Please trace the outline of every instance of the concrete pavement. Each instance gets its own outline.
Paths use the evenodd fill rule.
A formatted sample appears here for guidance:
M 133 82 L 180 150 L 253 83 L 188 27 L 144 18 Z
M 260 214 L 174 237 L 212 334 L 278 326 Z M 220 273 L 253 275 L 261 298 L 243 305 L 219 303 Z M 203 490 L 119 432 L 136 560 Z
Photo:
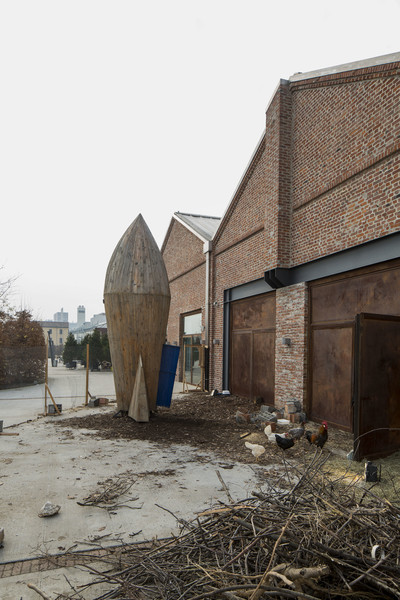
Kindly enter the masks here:
M 241 464 L 228 465 L 207 451 L 200 452 L 187 445 L 164 446 L 140 440 L 105 440 L 96 437 L 92 431 L 71 429 L 56 426 L 60 419 L 101 411 L 114 412 L 116 407 L 79 408 L 83 403 L 82 380 L 86 374 L 57 367 L 50 374 L 49 385 L 63 405 L 62 416 L 36 417 L 44 410 L 38 386 L 16 390 L 0 393 L 0 418 L 4 420 L 5 431 L 18 433 L 18 436 L 0 436 L 0 489 L 1 503 L 0 526 L 5 528 L 4 546 L 0 551 L 0 576 L 2 565 L 6 575 L 0 578 L 0 600 L 30 600 L 39 596 L 27 587 L 25 582 L 35 580 L 44 592 L 58 594 L 71 591 L 60 569 L 24 574 L 22 567 L 17 575 L 9 565 L 14 561 L 37 559 L 45 554 L 59 554 L 73 547 L 78 550 L 127 542 L 131 543 L 178 534 L 179 524 L 175 517 L 189 520 L 219 499 L 228 500 L 215 471 L 220 471 L 234 499 L 246 498 L 257 485 L 259 468 Z M 110 511 L 96 506 L 81 506 L 77 503 L 100 489 L 104 480 L 115 481 L 117 477 L 133 484 L 129 492 L 115 501 L 125 505 Z M 113 388 L 112 373 L 90 373 L 89 389 L 93 395 L 112 396 Z M 39 518 L 38 513 L 47 500 L 62 507 L 55 517 Z M 82 572 L 68 566 L 68 580 L 82 582 Z M 26 417 L 35 419 L 29 423 Z M 175 388 L 181 391 L 181 384 Z
M 0 417 L 6 427 L 32 419 L 36 418 L 44 413 L 45 399 L 45 384 L 38 384 L 29 386 L 4 390 L 0 390 Z M 62 365 L 51 367 L 49 360 L 48 379 L 48 386 L 57 404 L 61 403 L 64 410 L 84 405 L 86 394 L 86 370 L 80 366 L 76 369 L 68 369 Z M 94 396 L 105 396 L 111 399 L 115 399 L 115 389 L 112 371 L 89 372 L 88 390 Z M 48 394 L 48 404 L 52 403 Z

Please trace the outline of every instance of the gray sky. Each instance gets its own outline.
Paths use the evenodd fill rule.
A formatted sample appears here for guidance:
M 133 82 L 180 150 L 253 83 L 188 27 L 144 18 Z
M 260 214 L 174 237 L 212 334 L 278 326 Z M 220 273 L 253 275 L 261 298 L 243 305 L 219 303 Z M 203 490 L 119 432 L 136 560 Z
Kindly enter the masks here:
M 0 194 L 1 200 L 0 277 L 19 276 L 14 288 L 14 305 L 31 310 L 35 318 L 48 319 L 63 307 L 74 322 L 78 304 L 86 305 L 86 318 L 103 311 L 102 297 L 105 273 L 112 251 L 128 226 L 141 212 L 160 247 L 174 211 L 222 216 L 264 129 L 266 107 L 281 77 L 399 51 L 400 0 L 302 0 L 211 0 L 0 0 Z

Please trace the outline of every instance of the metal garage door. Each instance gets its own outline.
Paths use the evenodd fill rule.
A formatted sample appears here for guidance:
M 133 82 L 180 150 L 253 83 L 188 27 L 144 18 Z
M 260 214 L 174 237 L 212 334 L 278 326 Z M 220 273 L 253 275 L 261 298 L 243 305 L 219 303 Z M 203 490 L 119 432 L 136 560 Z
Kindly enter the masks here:
M 275 338 L 275 293 L 270 293 L 232 302 L 230 312 L 230 391 L 234 394 L 251 398 L 262 397 L 265 403 L 274 405 Z
M 354 418 L 354 450 L 356 459 L 384 457 L 397 450 L 400 446 L 400 317 L 374 314 L 359 314 L 356 320 L 355 371 Z
M 310 284 L 310 312 L 311 320 L 310 333 L 309 392 L 308 413 L 312 419 L 320 420 L 324 419 L 343 428 L 353 431 L 353 413 L 354 377 L 359 375 L 356 370 L 354 349 L 355 345 L 355 327 L 357 314 L 366 312 L 379 314 L 400 315 L 400 268 L 399 261 L 393 261 L 384 265 L 372 267 L 338 277 L 317 281 Z

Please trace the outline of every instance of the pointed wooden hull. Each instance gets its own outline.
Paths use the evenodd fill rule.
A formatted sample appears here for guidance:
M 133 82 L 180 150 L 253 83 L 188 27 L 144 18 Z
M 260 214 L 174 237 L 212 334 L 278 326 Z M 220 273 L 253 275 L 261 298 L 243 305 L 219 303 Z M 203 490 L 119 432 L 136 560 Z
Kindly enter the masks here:
M 162 348 L 165 341 L 170 301 L 170 294 L 167 274 L 162 256 L 153 237 L 142 216 L 139 215 L 124 234 L 115 249 L 108 266 L 105 280 L 104 299 L 117 402 L 119 410 L 128 411 L 133 393 L 139 358 L 142 357 L 144 378 L 147 392 L 149 411 L 155 410 Z
M 149 413 L 147 393 L 141 356 L 139 358 L 133 393 L 128 413 L 128 416 L 138 422 L 149 422 Z

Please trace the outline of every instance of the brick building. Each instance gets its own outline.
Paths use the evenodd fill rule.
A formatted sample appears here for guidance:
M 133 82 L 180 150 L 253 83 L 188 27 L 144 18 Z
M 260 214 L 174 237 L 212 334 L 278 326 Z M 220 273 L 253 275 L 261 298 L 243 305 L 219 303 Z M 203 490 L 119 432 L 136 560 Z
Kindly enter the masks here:
M 161 250 L 167 269 L 171 294 L 171 300 L 167 336 L 168 342 L 181 346 L 182 350 L 179 359 L 179 374 L 181 382 L 184 376 L 187 383 L 198 385 L 201 381 L 201 367 L 202 349 L 207 343 L 209 327 L 209 291 L 211 240 L 221 221 L 218 217 L 203 216 L 176 212 L 172 218 Z
M 209 308 L 210 388 L 229 388 L 231 392 L 251 397 L 262 396 L 265 402 L 279 406 L 287 399 L 300 399 L 310 418 L 329 422 L 358 434 L 372 423 L 386 426 L 390 419 L 400 422 L 400 410 L 395 399 L 400 397 L 400 99 L 400 53 L 389 55 L 308 73 L 299 73 L 279 83 L 266 111 L 266 128 L 213 239 L 210 261 Z M 163 248 L 168 274 L 173 284 L 178 267 L 188 273 L 196 266 L 192 243 L 183 236 L 173 244 L 167 238 Z M 204 312 L 204 291 L 188 286 L 180 290 L 179 304 L 186 310 L 198 292 L 202 300 L 195 300 Z M 176 309 L 170 315 L 169 332 L 176 331 L 178 308 L 174 299 Z

